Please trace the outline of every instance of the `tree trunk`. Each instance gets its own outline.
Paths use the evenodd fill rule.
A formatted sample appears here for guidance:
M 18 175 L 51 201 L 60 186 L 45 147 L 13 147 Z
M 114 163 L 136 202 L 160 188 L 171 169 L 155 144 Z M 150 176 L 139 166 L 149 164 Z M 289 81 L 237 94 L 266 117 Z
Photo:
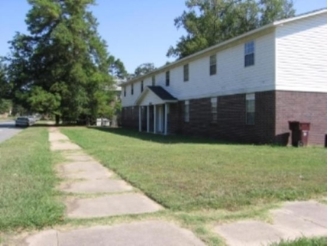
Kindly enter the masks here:
M 60 116 L 59 115 L 55 115 L 56 126 L 57 125 L 59 125 L 60 120 Z

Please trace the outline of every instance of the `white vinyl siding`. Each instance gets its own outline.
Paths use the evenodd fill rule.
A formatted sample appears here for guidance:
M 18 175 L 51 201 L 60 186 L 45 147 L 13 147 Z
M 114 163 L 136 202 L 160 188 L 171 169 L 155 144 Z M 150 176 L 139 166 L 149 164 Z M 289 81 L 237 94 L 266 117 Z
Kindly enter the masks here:
M 209 73 L 209 55 L 199 58 L 188 63 L 189 69 L 189 83 L 184 82 L 184 63 L 176 67 L 170 68 L 170 86 L 165 86 L 166 80 L 166 71 L 162 71 L 156 74 L 156 85 L 164 88 L 172 95 L 180 100 L 187 100 L 195 98 L 217 97 L 223 95 L 228 95 L 266 91 L 274 89 L 275 72 L 274 68 L 275 62 L 274 50 L 275 47 L 274 32 L 266 34 L 256 35 L 250 39 L 245 40 L 216 52 L 217 64 L 221 72 L 211 76 Z M 252 39 L 256 44 L 256 65 L 244 68 L 244 44 Z M 122 101 L 122 107 L 135 105 L 136 97 L 128 95 Z M 152 80 L 152 75 L 143 79 L 145 84 L 151 85 Z
M 327 16 L 325 12 L 324 14 L 314 16 L 280 26 L 277 27 L 276 32 L 276 89 L 279 90 L 302 91 L 323 92 L 327 92 Z

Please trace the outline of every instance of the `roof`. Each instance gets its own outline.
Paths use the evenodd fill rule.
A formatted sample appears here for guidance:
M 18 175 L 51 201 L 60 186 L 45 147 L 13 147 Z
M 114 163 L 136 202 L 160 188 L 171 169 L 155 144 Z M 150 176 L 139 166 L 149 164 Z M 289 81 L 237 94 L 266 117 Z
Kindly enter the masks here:
M 160 86 L 148 86 L 149 89 L 153 92 L 160 98 L 165 101 L 176 100 L 178 99 L 174 97 L 170 94 L 170 93 Z
M 327 13 L 327 9 L 320 9 L 318 10 L 302 14 L 291 18 L 285 19 L 278 21 L 272 23 L 261 27 L 243 34 L 210 47 L 196 53 L 188 56 L 184 58 L 163 66 L 148 73 L 144 75 L 136 77 L 126 82 L 121 84 L 123 86 L 142 80 L 147 77 L 170 69 L 179 65 L 181 65 L 188 62 L 192 59 L 198 58 L 207 53 L 212 52 L 217 49 L 221 47 L 229 44 L 246 37 L 274 28 L 277 26 L 295 21 L 326 13 Z
M 170 102 L 174 102 L 178 101 L 178 99 L 172 96 L 170 93 L 160 86 L 147 86 L 147 87 L 140 95 L 137 99 L 135 103 L 135 104 L 139 104 L 144 99 L 146 95 L 149 91 L 153 93 L 160 99 L 162 103 Z

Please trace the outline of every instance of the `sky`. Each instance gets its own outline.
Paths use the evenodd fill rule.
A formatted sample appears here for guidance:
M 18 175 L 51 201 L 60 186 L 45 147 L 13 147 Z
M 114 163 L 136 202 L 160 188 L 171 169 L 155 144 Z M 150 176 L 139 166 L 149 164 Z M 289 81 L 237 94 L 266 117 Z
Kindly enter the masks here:
M 92 12 L 99 22 L 98 31 L 100 35 L 106 42 L 108 46 L 108 52 L 121 60 L 129 73 L 133 73 L 136 67 L 144 63 L 154 63 L 155 67 L 159 67 L 163 65 L 168 61 L 172 61 L 175 59 L 166 57 L 166 53 L 170 46 L 175 45 L 181 36 L 185 33 L 183 29 L 177 29 L 174 25 L 174 19 L 182 14 L 185 9 L 185 0 L 96 0 L 97 5 L 91 7 Z M 30 8 L 26 0 L 0 0 L 0 56 L 6 56 L 9 52 L 9 42 L 17 32 L 27 33 L 25 18 L 26 14 Z M 294 6 L 296 10 L 296 14 L 300 14 L 318 9 L 327 7 L 327 0 L 294 0 Z

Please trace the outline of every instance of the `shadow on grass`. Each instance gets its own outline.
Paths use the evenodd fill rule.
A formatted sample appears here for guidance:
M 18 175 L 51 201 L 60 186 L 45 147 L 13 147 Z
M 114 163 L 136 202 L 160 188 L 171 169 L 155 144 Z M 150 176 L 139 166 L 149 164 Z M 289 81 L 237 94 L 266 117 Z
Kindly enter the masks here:
M 215 144 L 236 145 L 251 145 L 248 143 L 238 143 L 219 140 L 215 139 L 198 137 L 194 136 L 174 135 L 167 135 L 167 136 L 156 134 L 143 132 L 139 132 L 134 130 L 121 128 L 114 128 L 94 127 L 88 127 L 88 129 L 96 130 L 105 133 L 109 133 L 118 135 L 126 137 L 135 138 L 140 140 L 154 142 L 164 144 L 178 144 L 182 143 L 191 144 L 210 144 L 217 145 Z

